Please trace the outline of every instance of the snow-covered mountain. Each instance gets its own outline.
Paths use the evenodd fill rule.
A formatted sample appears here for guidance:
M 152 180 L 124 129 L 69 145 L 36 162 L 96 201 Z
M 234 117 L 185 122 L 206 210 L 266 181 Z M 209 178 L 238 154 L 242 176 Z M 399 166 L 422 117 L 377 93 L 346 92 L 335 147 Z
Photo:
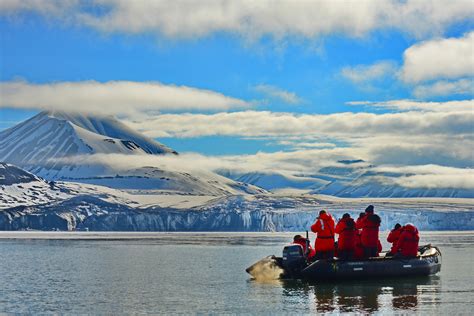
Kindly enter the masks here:
M 107 186 L 113 188 L 138 190 L 157 190 L 177 192 L 181 194 L 206 195 L 248 194 L 265 193 L 266 191 L 254 186 L 229 179 L 211 172 L 201 171 L 194 171 L 166 170 L 154 167 L 135 168 L 131 170 L 118 167 L 113 159 L 97 162 L 82 162 L 82 157 L 97 154 L 113 154 L 130 155 L 130 160 L 134 159 L 134 155 L 138 156 L 157 155 L 177 155 L 177 152 L 129 128 L 113 117 L 94 116 L 76 113 L 56 112 L 42 112 L 30 119 L 0 133 L 0 161 L 14 164 L 48 180 L 62 180 Z
M 60 202 L 74 198 L 83 197 L 97 197 L 109 202 L 122 204 L 139 205 L 138 201 L 135 201 L 125 192 L 99 186 L 67 182 L 48 181 L 13 165 L 5 163 L 0 163 L 0 211 L 3 209 L 13 209 L 19 207 L 25 207 L 43 205 L 55 205 Z
M 165 146 L 130 129 L 113 117 L 94 117 L 76 113 L 72 114 L 61 112 L 42 112 L 30 119 L 0 133 L 0 161 L 12 163 L 25 168 L 39 175 L 51 178 L 60 177 L 63 166 L 61 160 L 65 158 L 90 154 L 107 154 L 111 153 L 128 154 L 176 154 L 176 152 Z
M 271 191 L 278 191 L 282 189 L 298 189 L 316 193 L 323 188 L 340 181 L 350 182 L 366 170 L 371 167 L 362 160 L 344 160 L 337 162 L 334 166 L 328 167 L 324 167 L 311 173 L 305 174 L 290 174 L 273 171 L 257 172 L 246 172 L 223 169 L 216 171 L 220 174 L 235 180 L 255 185 Z
M 416 188 L 410 187 L 410 188 L 399 185 L 396 180 L 401 177 L 412 175 L 410 174 L 377 171 L 375 166 L 362 163 L 363 162 L 359 160 L 355 162 L 346 161 L 338 166 L 328 167 L 320 169 L 317 176 L 326 179 L 331 180 L 328 184 L 312 191 L 310 193 L 352 198 L 363 197 L 383 197 L 404 198 L 427 197 L 466 198 L 474 198 L 474 191 L 468 189 L 451 187 L 439 188 L 428 188 L 422 187 Z
M 214 195 L 212 196 L 243 194 L 265 194 L 269 192 L 251 184 L 235 181 L 217 174 L 203 170 L 199 171 L 184 171 L 166 170 L 155 167 L 143 167 L 140 168 L 124 171 L 119 174 L 110 176 L 69 177 L 62 177 L 61 180 L 98 185 L 125 190 L 137 190 L 144 191 L 148 190 L 161 191 L 164 193 L 177 192 L 195 195 Z
M 330 181 L 309 176 L 301 176 L 287 175 L 276 172 L 257 172 L 241 173 L 228 170 L 219 170 L 218 173 L 222 175 L 240 182 L 251 184 L 263 188 L 267 190 L 276 191 L 279 189 L 291 188 L 296 189 L 314 190 L 324 186 L 330 183 Z
M 376 166 L 367 163 L 362 160 L 342 160 L 336 162 L 334 165 L 322 168 L 311 173 L 305 174 L 286 175 L 276 172 L 252 172 L 246 173 L 223 170 L 219 171 L 219 173 L 232 179 L 256 185 L 263 188 L 274 192 L 285 191 L 284 189 L 299 189 L 311 194 L 319 194 L 352 198 L 366 197 L 383 198 L 387 197 L 400 198 L 429 197 L 470 198 L 474 198 L 474 190 L 462 188 L 449 187 L 443 188 L 409 188 L 401 186 L 396 182 L 397 178 L 411 175 L 405 174 L 376 171 Z
M 0 162 L 0 185 L 10 185 L 15 184 L 28 183 L 37 181 L 41 181 L 41 179 L 33 174 L 26 171 L 17 167 L 6 163 Z
M 444 188 L 409 188 L 401 186 L 394 181 L 394 178 L 403 176 L 399 174 L 395 175 L 388 175 L 385 173 L 376 173 L 368 171 L 352 179 L 346 180 L 336 180 L 316 190 L 311 191 L 311 193 L 353 198 L 360 197 L 392 197 L 396 198 L 435 197 L 458 198 L 474 198 L 474 191 L 469 189 L 459 188 L 452 188 L 448 187 Z
M 73 125 L 77 126 L 90 132 L 101 135 L 110 137 L 112 139 L 117 139 L 122 141 L 117 146 L 124 146 L 130 151 L 138 150 L 143 151 L 149 154 L 177 154 L 177 152 L 162 144 L 135 131 L 128 127 L 113 116 L 102 116 L 73 113 L 58 111 L 42 112 L 38 116 L 47 115 L 48 117 L 66 121 Z M 113 144 L 112 141 L 105 141 Z

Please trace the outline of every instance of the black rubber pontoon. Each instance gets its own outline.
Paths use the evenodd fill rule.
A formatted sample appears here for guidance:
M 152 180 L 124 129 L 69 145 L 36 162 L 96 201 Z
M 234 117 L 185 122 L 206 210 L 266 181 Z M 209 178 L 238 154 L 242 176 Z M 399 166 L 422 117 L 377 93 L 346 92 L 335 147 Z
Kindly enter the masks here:
M 363 260 L 342 261 L 336 258 L 329 260 L 318 260 L 308 264 L 304 258 L 304 254 L 292 245 L 284 247 L 283 257 L 268 256 L 245 270 L 254 277 L 258 278 L 256 267 L 263 262 L 269 267 L 273 265 L 275 267 L 281 268 L 283 272 L 280 278 L 315 280 L 360 279 L 389 277 L 420 276 L 425 276 L 435 274 L 441 270 L 441 253 L 437 247 L 427 245 L 419 248 L 419 256 L 412 258 L 376 257 Z

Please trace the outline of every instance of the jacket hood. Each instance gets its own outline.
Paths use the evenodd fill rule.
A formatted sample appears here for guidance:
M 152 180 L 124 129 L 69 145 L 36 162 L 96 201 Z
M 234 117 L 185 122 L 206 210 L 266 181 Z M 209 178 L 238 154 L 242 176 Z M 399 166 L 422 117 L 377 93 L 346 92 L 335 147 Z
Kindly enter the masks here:
M 412 224 L 407 224 L 402 228 L 406 231 L 417 233 L 418 233 L 418 231 L 416 227 Z
M 351 218 L 350 217 L 348 218 L 344 218 L 341 220 L 344 224 L 347 230 L 348 229 L 354 229 L 354 230 L 356 229 L 356 225 L 355 221 Z
M 328 213 L 325 213 L 319 216 L 319 218 L 323 220 L 332 220 L 332 216 Z

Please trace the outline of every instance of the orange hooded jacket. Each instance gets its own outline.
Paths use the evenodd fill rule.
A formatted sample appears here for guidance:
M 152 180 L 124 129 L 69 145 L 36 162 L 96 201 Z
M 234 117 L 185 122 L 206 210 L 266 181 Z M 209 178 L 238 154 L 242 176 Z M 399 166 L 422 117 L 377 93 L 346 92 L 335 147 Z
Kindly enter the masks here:
M 322 251 L 334 251 L 334 241 L 335 225 L 333 217 L 328 213 L 322 213 L 311 227 L 312 232 L 316 233 L 317 237 L 315 243 L 315 252 Z

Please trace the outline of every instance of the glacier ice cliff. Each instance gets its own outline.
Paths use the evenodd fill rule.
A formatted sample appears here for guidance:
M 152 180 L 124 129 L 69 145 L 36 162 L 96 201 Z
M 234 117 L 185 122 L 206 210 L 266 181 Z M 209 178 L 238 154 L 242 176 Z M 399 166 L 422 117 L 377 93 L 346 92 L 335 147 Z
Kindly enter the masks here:
M 108 202 L 97 197 L 79 196 L 53 205 L 21 206 L 5 209 L 0 212 L 0 230 L 60 230 L 121 231 L 300 231 L 308 230 L 320 209 L 327 209 L 337 218 L 341 218 L 343 213 L 348 212 L 355 218 L 364 208 L 366 204 L 348 203 L 326 203 L 312 206 L 313 200 L 309 201 L 288 198 L 284 199 L 266 196 L 251 200 L 238 196 L 225 197 L 212 204 L 186 210 L 180 209 L 154 207 L 144 208 L 135 208 L 128 205 Z M 397 222 L 404 224 L 409 222 L 413 223 L 421 230 L 474 230 L 474 211 L 470 205 L 458 205 L 442 204 L 432 205 L 428 203 L 420 205 L 413 203 L 392 203 L 388 205 L 375 206 L 382 220 L 381 230 L 390 230 Z

